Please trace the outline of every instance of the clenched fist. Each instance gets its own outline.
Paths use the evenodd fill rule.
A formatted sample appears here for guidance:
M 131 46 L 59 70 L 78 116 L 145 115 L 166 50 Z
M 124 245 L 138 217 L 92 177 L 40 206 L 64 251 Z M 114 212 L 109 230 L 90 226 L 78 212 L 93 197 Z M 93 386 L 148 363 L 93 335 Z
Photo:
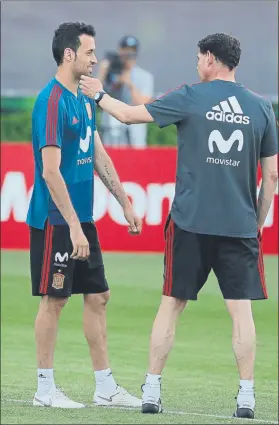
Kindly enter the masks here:
M 128 206 L 123 209 L 124 214 L 125 218 L 129 224 L 128 231 L 130 235 L 137 235 L 141 234 L 142 228 L 142 220 L 138 217 L 137 217 L 133 211 L 131 206 Z

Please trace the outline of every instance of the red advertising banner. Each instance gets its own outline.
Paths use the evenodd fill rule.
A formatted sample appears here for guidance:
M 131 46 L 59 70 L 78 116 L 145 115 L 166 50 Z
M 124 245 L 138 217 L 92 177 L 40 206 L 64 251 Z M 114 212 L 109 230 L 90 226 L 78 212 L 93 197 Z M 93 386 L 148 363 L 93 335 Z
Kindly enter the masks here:
M 128 148 L 120 149 L 107 149 L 119 174 L 124 187 L 132 202 L 136 213 L 143 218 L 144 223 L 142 236 L 137 237 L 128 235 L 127 226 L 121 208 L 99 179 L 95 177 L 95 187 L 94 216 L 97 226 L 102 249 L 106 251 L 149 251 L 160 252 L 164 251 L 163 227 L 173 199 L 175 186 L 176 148 L 149 148 L 141 150 L 136 150 Z M 29 231 L 25 221 L 29 202 L 33 187 L 33 176 L 34 168 L 31 144 L 15 143 L 1 143 L 1 249 L 27 249 L 29 245 Z M 265 254 L 278 254 L 278 193 L 277 191 L 266 221 L 263 238 L 264 242 L 263 246 Z M 261 178 L 259 174 L 258 184 Z

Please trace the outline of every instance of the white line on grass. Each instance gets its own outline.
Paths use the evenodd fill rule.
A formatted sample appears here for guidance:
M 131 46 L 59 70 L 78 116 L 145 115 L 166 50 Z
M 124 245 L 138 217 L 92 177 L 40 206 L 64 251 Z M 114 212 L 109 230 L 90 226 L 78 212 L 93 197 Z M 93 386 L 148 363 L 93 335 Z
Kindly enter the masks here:
M 265 424 L 278 424 L 278 421 L 273 421 L 262 419 L 252 419 L 238 418 L 234 418 L 230 416 L 217 415 L 204 413 L 190 412 L 180 411 L 164 410 L 163 413 L 166 414 L 178 415 L 187 416 L 195 416 L 210 417 L 218 419 L 242 420 L 246 420 L 250 422 L 251 423 L 255 422 Z M 15 399 L 3 399 L 2 398 L 1 403 L 8 402 L 6 403 L 27 404 L 32 404 L 32 401 Z M 127 411 L 135 409 L 128 407 L 112 406 L 107 407 L 110 409 L 125 410 Z M 92 407 L 90 406 L 85 406 L 88 407 Z M 93 408 L 96 406 L 92 406 Z

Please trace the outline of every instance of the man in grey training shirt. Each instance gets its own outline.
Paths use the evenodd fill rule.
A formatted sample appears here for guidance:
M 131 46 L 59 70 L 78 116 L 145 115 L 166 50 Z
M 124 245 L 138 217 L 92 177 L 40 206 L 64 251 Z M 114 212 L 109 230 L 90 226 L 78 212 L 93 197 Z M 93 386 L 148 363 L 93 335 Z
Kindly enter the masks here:
M 278 147 L 275 115 L 270 102 L 235 82 L 235 70 L 239 63 L 241 51 L 239 41 L 232 36 L 217 33 L 206 37 L 198 43 L 198 72 L 202 82 L 193 86 L 183 85 L 149 104 L 131 107 L 104 94 L 100 81 L 82 76 L 80 84 L 83 93 L 94 98 L 101 108 L 122 122 L 131 123 L 156 122 L 161 128 L 175 123 L 177 128 L 178 156 L 175 197 L 165 228 L 166 243 L 163 296 L 153 327 L 150 346 L 150 363 L 143 390 L 142 413 L 157 413 L 161 411 L 161 374 L 173 343 L 177 318 L 184 308 L 188 300 L 196 300 L 198 293 L 204 285 L 211 270 L 215 273 L 233 324 L 232 341 L 240 378 L 240 384 L 234 416 L 254 418 L 255 401 L 254 390 L 255 331 L 250 301 L 267 298 L 261 242 L 262 229 L 272 201 L 277 182 L 277 159 Z M 257 170 L 259 159 L 263 176 L 259 197 L 257 202 Z

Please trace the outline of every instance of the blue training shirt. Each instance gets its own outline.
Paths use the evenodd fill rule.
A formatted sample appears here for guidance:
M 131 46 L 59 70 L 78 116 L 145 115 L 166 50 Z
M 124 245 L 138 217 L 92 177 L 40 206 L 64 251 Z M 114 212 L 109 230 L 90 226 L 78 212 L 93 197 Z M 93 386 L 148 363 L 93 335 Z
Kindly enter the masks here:
M 74 208 L 81 222 L 92 222 L 94 181 L 93 169 L 94 159 L 94 131 L 96 130 L 95 101 L 85 96 L 79 91 L 77 97 L 54 78 L 48 84 L 40 93 L 35 103 L 32 118 L 32 140 L 35 165 L 35 179 L 33 192 L 29 207 L 27 218 L 27 224 L 36 228 L 43 229 L 47 218 L 52 225 L 67 224 L 52 199 L 46 184 L 43 178 L 42 149 L 48 146 L 56 146 L 61 149 L 61 160 L 60 171 L 64 179 Z

